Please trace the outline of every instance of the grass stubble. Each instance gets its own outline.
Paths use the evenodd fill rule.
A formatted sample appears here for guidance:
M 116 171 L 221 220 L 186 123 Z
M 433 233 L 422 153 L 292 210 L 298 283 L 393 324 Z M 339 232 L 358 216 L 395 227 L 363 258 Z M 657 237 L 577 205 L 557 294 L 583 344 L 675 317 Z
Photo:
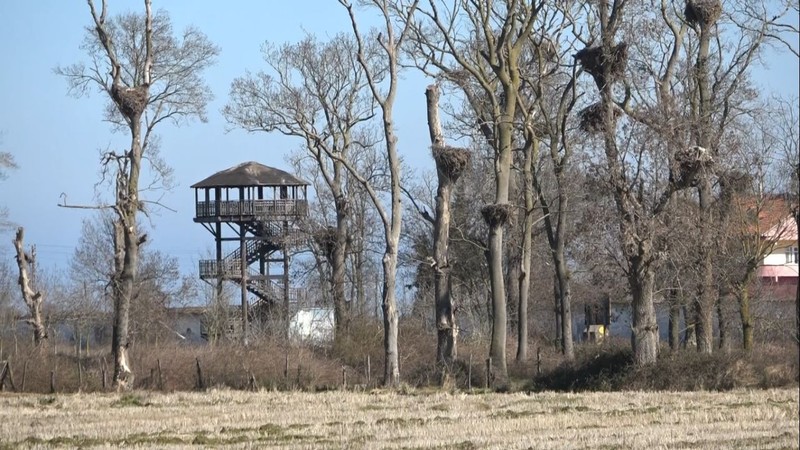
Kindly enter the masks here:
M 67 394 L 52 396 L 29 394 L 0 394 L 0 448 L 89 447 L 183 448 L 187 447 L 292 448 L 436 448 L 459 449 L 490 448 L 504 449 L 517 448 L 799 448 L 798 389 L 773 390 L 741 390 L 726 392 L 662 392 L 466 394 L 418 391 L 403 393 L 389 391 L 304 393 L 298 392 L 212 390 L 200 393 Z

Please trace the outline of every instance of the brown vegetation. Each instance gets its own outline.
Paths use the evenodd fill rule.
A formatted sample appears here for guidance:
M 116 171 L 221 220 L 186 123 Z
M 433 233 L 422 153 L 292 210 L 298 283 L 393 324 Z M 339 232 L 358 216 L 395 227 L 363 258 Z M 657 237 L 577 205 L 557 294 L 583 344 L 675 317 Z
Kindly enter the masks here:
M 367 392 L 286 393 L 264 390 L 253 393 L 214 389 L 208 392 L 163 394 L 138 392 L 124 394 L 56 395 L 0 395 L 0 446 L 19 447 L 63 446 L 76 448 L 93 446 L 130 447 L 244 446 L 294 448 L 563 448 L 567 447 L 586 448 L 791 448 L 798 440 L 798 390 L 738 391 L 723 393 L 625 393 L 473 395 L 409 391 L 404 393 L 375 390 Z

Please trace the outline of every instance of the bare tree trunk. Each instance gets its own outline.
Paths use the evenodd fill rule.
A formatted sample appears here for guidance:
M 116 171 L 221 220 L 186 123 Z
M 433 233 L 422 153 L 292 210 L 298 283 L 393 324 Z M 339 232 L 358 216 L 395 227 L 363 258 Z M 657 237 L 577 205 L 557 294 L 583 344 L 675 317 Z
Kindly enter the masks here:
M 690 348 L 696 346 L 696 319 L 695 314 L 691 311 L 687 305 L 683 305 L 682 307 L 684 318 L 686 322 L 686 326 L 683 343 L 684 348 Z
M 489 356 L 492 360 L 492 366 L 496 382 L 504 385 L 507 372 L 506 358 L 507 308 L 502 266 L 503 248 L 503 224 L 490 226 L 489 235 L 489 264 L 491 295 L 492 325 Z
M 560 288 L 556 274 L 553 272 L 553 296 L 554 302 L 553 307 L 554 317 L 555 335 L 554 344 L 557 350 L 561 350 L 563 344 L 562 335 L 562 328 L 561 324 L 562 320 L 561 301 Z
M 526 149 L 523 170 L 524 212 L 522 230 L 522 247 L 520 259 L 520 270 L 518 283 L 519 295 L 517 326 L 517 338 L 518 344 L 516 356 L 516 361 L 521 362 L 528 359 L 528 341 L 529 337 L 528 322 L 528 310 L 531 274 L 532 237 L 534 220 L 533 211 L 534 205 L 533 166 L 534 154 L 538 155 L 538 139 L 531 143 Z
M 670 349 L 674 351 L 680 349 L 680 338 L 681 316 L 681 305 L 678 299 L 677 289 L 673 288 L 669 288 L 668 292 L 669 312 L 669 341 Z
M 348 232 L 347 201 L 338 185 L 339 191 L 336 201 L 336 230 L 334 246 L 331 253 L 331 279 L 335 327 L 334 342 L 335 346 L 348 334 L 350 326 L 350 313 L 347 302 L 345 289 L 347 246 Z M 335 169 L 336 174 L 335 178 L 337 181 L 341 169 Z M 334 165 L 342 165 L 338 161 Z
M 561 242 L 560 247 L 561 258 L 556 261 L 556 277 L 559 285 L 561 326 L 562 348 L 562 352 L 565 358 L 570 361 L 574 359 L 574 343 L 572 325 L 571 300 L 571 292 L 568 269 L 566 263 L 563 259 L 563 242 Z
M 737 294 L 739 305 L 739 311 L 742 329 L 742 348 L 746 351 L 752 350 L 753 344 L 753 320 L 750 306 L 750 294 L 748 289 L 749 283 L 748 283 L 743 286 L 739 286 Z
M 463 149 L 446 148 L 439 121 L 438 110 L 439 91 L 437 85 L 430 85 L 426 91 L 428 123 L 434 157 L 436 163 L 438 180 L 434 226 L 435 314 L 435 321 L 437 329 L 437 346 L 436 363 L 441 369 L 442 377 L 440 382 L 443 386 L 449 382 L 457 343 L 457 327 L 451 287 L 450 268 L 448 257 L 450 218 L 450 203 L 452 187 L 468 164 L 469 160 L 469 153 Z
M 603 134 L 606 162 L 620 224 L 620 237 L 623 244 L 623 252 L 628 264 L 628 279 L 632 297 L 633 320 L 632 327 L 632 343 L 635 364 L 641 366 L 653 364 L 657 361 L 659 337 L 653 301 L 654 276 L 653 269 L 653 232 L 642 218 L 642 208 L 629 188 L 623 168 L 617 143 L 617 117 L 615 111 L 616 105 L 612 93 L 613 78 L 610 64 L 606 63 L 602 65 L 602 81 L 595 79 L 600 90 L 601 105 L 603 112 Z M 603 0 L 598 6 L 600 20 L 604 30 L 602 34 L 602 50 L 605 61 L 612 61 L 610 55 L 614 54 L 616 26 L 622 13 L 623 3 L 615 2 L 611 5 Z M 614 11 L 609 11 L 609 5 Z
M 702 353 L 711 353 L 713 349 L 713 314 L 716 301 L 715 296 L 712 253 L 714 227 L 712 209 L 713 195 L 711 181 L 712 174 L 707 170 L 700 174 L 698 189 L 699 199 L 700 240 L 698 246 L 698 262 L 700 278 L 695 308 L 697 321 L 696 326 L 697 350 Z M 700 32 L 698 52 L 694 73 L 696 78 L 698 99 L 697 104 L 695 131 L 696 144 L 715 154 L 717 150 L 710 148 L 711 120 L 711 100 L 709 88 L 709 77 L 708 68 L 711 33 L 710 24 L 702 23 L 700 27 Z
M 713 353 L 713 321 L 716 298 L 713 286 L 713 267 L 711 250 L 712 246 L 711 191 L 711 184 L 708 176 L 704 176 L 699 188 L 700 194 L 700 206 L 701 236 L 699 246 L 699 266 L 700 278 L 697 298 L 695 302 L 697 346 L 697 350 L 702 353 Z
M 651 364 L 656 361 L 658 353 L 659 333 L 653 301 L 654 275 L 651 268 L 634 263 L 633 272 L 630 276 L 631 291 L 633 299 L 633 318 L 632 322 L 634 363 L 641 366 Z
M 719 349 L 727 353 L 730 349 L 729 330 L 729 324 L 724 309 L 724 304 L 730 296 L 724 295 L 720 293 L 717 297 L 716 307 L 719 329 Z
M 17 230 L 15 240 L 13 241 L 16 251 L 16 259 L 19 271 L 19 283 L 23 300 L 28 310 L 30 317 L 27 321 L 33 329 L 34 344 L 37 347 L 41 344 L 48 338 L 46 328 L 43 321 L 41 312 L 43 297 L 41 291 L 35 290 L 32 286 L 31 276 L 28 271 L 30 263 L 32 267 L 35 263 L 35 250 L 32 250 L 31 254 L 26 254 L 24 250 L 24 229 L 20 226 Z
M 396 272 L 397 252 L 391 243 L 387 243 L 386 253 L 384 254 L 383 261 L 384 276 L 382 309 L 383 313 L 384 331 L 384 354 L 385 358 L 384 369 L 384 385 L 390 387 L 398 386 L 400 381 L 398 335 L 399 313 L 397 307 L 395 294 L 396 280 Z

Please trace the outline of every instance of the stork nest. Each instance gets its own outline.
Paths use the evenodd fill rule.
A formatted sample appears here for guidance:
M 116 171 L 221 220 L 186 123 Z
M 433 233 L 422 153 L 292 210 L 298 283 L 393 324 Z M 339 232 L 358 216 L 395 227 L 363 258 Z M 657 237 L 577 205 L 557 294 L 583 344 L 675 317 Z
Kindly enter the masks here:
M 682 150 L 675 153 L 675 163 L 670 175 L 670 179 L 679 187 L 683 187 L 696 186 L 699 179 L 698 175 L 710 169 L 713 165 L 713 157 L 710 151 L 703 147 L 697 146 L 693 146 Z
M 599 89 L 603 88 L 607 82 L 613 82 L 618 80 L 623 76 L 627 63 L 627 44 L 623 42 L 616 45 L 612 50 L 610 55 L 605 55 L 601 46 L 589 47 L 583 49 L 577 52 L 574 57 L 581 65 L 582 68 L 593 77 Z
M 468 166 L 471 161 L 471 154 L 467 149 L 445 146 L 432 146 L 432 154 L 437 166 L 437 170 L 448 177 L 450 180 L 455 181 L 461 176 Z
M 589 133 L 597 133 L 604 132 L 606 127 L 605 120 L 605 112 L 602 103 L 597 102 L 581 110 L 578 114 L 580 119 L 579 128 L 583 131 Z M 612 106 L 615 121 L 621 116 L 622 112 L 620 108 L 615 105 Z
M 737 170 L 729 170 L 722 174 L 721 175 L 719 180 L 722 194 L 727 197 L 737 194 L 745 194 L 753 184 L 753 176 L 745 172 Z
M 132 88 L 123 87 L 114 85 L 111 90 L 111 96 L 119 108 L 122 114 L 131 119 L 135 119 L 141 116 L 147 105 L 149 92 L 147 86 L 139 86 Z
M 500 227 L 508 222 L 511 216 L 511 205 L 507 204 L 490 204 L 485 206 L 481 209 L 481 213 L 484 220 L 490 228 Z
M 319 230 L 313 234 L 313 239 L 320 247 L 329 260 L 332 256 L 333 252 L 337 245 L 337 231 L 336 227 L 327 227 Z
M 720 0 L 688 0 L 685 7 L 684 14 L 686 19 L 690 24 L 706 26 L 713 25 L 720 18 L 722 11 L 722 5 Z

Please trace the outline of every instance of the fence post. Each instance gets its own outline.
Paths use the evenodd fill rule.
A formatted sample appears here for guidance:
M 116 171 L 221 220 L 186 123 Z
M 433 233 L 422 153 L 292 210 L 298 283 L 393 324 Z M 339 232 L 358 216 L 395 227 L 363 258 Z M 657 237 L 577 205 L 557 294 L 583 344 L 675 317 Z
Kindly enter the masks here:
M 487 389 L 489 388 L 491 384 L 492 366 L 492 359 L 490 356 L 486 361 L 486 373 L 485 388 Z
M 80 357 L 79 356 L 77 360 L 78 372 L 78 377 L 79 381 L 78 390 L 80 392 L 82 391 L 83 381 L 83 373 L 81 361 Z
M 51 370 L 50 375 L 50 393 L 53 394 L 56 392 L 56 379 L 55 370 Z
M 371 364 L 370 355 L 368 354 L 366 358 L 366 372 L 367 386 L 368 388 L 371 384 Z
M 103 365 L 100 369 L 100 375 L 103 379 L 103 389 L 105 392 L 106 388 L 106 359 L 107 358 L 103 357 Z
M 205 389 L 200 362 L 198 356 L 196 359 L 196 363 L 197 385 L 197 389 L 199 390 L 203 390 Z
M 468 371 L 467 384 L 467 388 L 468 390 L 472 390 L 472 373 L 473 357 L 472 353 L 470 353 L 469 358 Z
M 20 391 L 23 392 L 25 391 L 26 379 L 29 360 L 26 359 L 26 360 L 23 367 L 23 371 L 21 384 Z
M 158 387 L 159 391 L 164 389 L 163 385 L 162 370 L 160 359 L 157 359 L 157 371 L 158 383 Z
M 343 365 L 342 368 L 342 387 L 345 391 L 347 388 L 346 367 L 346 366 Z

